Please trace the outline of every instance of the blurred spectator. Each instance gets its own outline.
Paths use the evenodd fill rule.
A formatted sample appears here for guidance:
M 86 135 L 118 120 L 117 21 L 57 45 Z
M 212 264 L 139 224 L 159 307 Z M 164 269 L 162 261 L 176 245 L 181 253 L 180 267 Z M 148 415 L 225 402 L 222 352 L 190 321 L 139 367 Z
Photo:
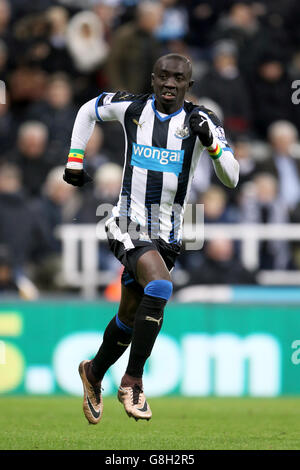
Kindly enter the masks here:
M 122 9 L 120 7 L 121 0 L 97 0 L 93 2 L 93 10 L 97 15 L 100 19 L 104 29 L 104 35 L 105 39 L 109 44 L 112 38 L 113 29 L 118 23 L 119 17 L 121 13 Z
M 118 28 L 115 33 L 108 62 L 108 73 L 111 90 L 125 90 L 134 93 L 149 93 L 151 90 L 151 75 L 154 63 L 161 54 L 161 47 L 159 42 L 155 37 L 156 31 L 162 20 L 163 9 L 160 4 L 149 1 L 143 1 L 138 4 L 136 19 L 134 22 L 126 24 Z
M 255 129 L 261 138 L 265 138 L 267 130 L 270 124 L 277 120 L 293 120 L 294 112 L 293 105 L 291 99 L 291 85 L 283 59 L 283 57 L 276 52 L 270 51 L 260 57 L 251 86 L 251 94 L 255 107 L 253 111 L 253 116 Z
M 293 55 L 289 64 L 289 70 L 291 78 L 291 80 L 298 80 L 300 76 L 300 50 L 298 49 Z
M 262 27 L 257 19 L 257 14 L 250 2 L 244 1 L 232 2 L 228 14 L 220 17 L 215 28 L 212 30 L 211 39 L 212 42 L 224 39 L 230 39 L 234 41 L 238 49 L 238 61 L 241 72 L 244 78 L 251 81 L 253 67 L 257 60 L 259 54 L 267 48 L 273 45 L 270 32 L 266 26 Z
M 38 120 L 42 122 L 47 126 L 49 134 L 48 151 L 47 156 L 52 167 L 56 165 L 65 163 L 70 143 L 72 131 L 77 110 L 72 101 L 72 89 L 70 80 L 65 74 L 59 73 L 53 75 L 49 80 L 45 95 L 45 99 L 38 102 L 29 107 L 27 114 L 28 120 Z
M 299 99 L 299 94 L 300 62 L 300 49 L 298 49 L 293 56 L 291 61 L 289 65 L 289 71 L 288 69 L 289 74 L 291 87 L 297 87 L 295 88 L 291 88 L 292 93 L 296 94 L 297 99 Z M 293 103 L 293 122 L 299 130 L 300 127 L 300 102 L 295 102 L 297 103 Z M 292 100 L 294 101 L 293 96 L 292 94 Z
M 244 186 L 240 204 L 241 212 L 241 223 L 260 223 L 267 224 L 280 223 L 284 224 L 289 222 L 289 216 L 288 209 L 278 193 L 278 186 L 276 178 L 272 175 L 268 173 L 260 173 L 255 176 L 253 183 Z M 287 269 L 291 260 L 291 255 L 288 242 L 279 240 L 273 240 L 271 241 L 264 241 L 260 243 L 260 269 Z
M 198 203 L 203 204 L 204 214 L 204 223 L 234 223 L 239 220 L 239 216 L 238 212 L 236 208 L 228 204 L 226 192 L 219 186 L 211 185 L 205 193 L 199 199 Z
M 50 28 L 45 12 L 40 12 L 38 13 L 32 13 L 20 18 L 16 23 L 14 29 L 14 60 L 16 64 L 21 66 L 28 65 L 43 68 L 44 65 L 49 53 L 48 37 Z
M 263 27 L 267 27 L 271 31 L 273 44 L 285 51 L 286 57 L 289 57 L 295 46 L 299 43 L 297 40 L 297 36 L 299 37 L 297 30 L 298 28 L 298 20 L 300 11 L 299 8 L 299 2 L 296 0 L 285 0 L 284 2 L 281 0 L 263 0 L 258 4 L 254 2 L 253 7 L 257 12 L 260 18 Z
M 17 271 L 13 269 L 12 255 L 10 251 L 6 245 L 0 245 L 0 296 L 10 294 L 17 294 L 21 298 L 25 300 L 36 300 L 39 294 L 39 293 L 36 287 L 32 282 L 23 272 Z
M 189 0 L 184 2 L 188 9 L 189 21 L 189 30 L 187 38 L 188 44 L 196 48 L 198 53 L 200 47 L 201 52 L 206 51 L 210 45 L 211 41 L 210 39 L 211 33 L 215 29 L 215 25 L 223 11 L 228 8 L 228 0 Z
M 7 76 L 8 56 L 8 51 L 7 47 L 5 43 L 1 38 L 0 40 L 0 79 L 4 81 L 5 81 Z
M 49 239 L 47 230 L 40 219 L 36 215 L 29 204 L 23 191 L 22 192 L 21 174 L 18 168 L 11 164 L 6 163 L 1 165 L 0 170 L 0 217 L 1 221 L 0 228 L 0 242 L 6 245 L 13 256 L 13 268 L 20 273 L 25 269 L 28 262 L 32 260 L 37 261 L 40 255 L 49 249 Z
M 14 146 L 16 134 L 16 122 L 14 114 L 10 107 L 10 100 L 7 94 L 5 104 L 0 104 L 0 146 L 1 150 L 0 161 L 2 161 L 6 152 L 7 152 Z
M 191 53 L 186 42 L 186 39 L 188 31 L 188 14 L 185 2 L 181 0 L 161 0 L 160 3 L 164 8 L 162 22 L 158 28 L 155 35 L 162 44 L 165 50 L 165 53 L 170 53 L 181 54 L 191 59 Z M 199 73 L 203 67 L 203 63 L 195 56 L 193 59 L 193 76 L 195 81 L 199 78 Z
M 49 36 L 50 44 L 54 46 L 55 48 L 59 49 L 65 46 L 66 40 L 66 32 L 69 16 L 68 12 L 65 8 L 57 6 L 58 7 L 53 7 L 47 10 L 47 18 L 50 23 L 50 31 Z
M 7 246 L 3 244 L 0 244 L 0 293 L 12 292 L 19 292 L 14 278 L 13 269 L 12 259 L 11 254 Z
M 97 198 L 101 201 L 105 202 L 109 202 L 115 204 L 118 199 L 121 186 L 123 171 L 122 167 L 113 163 L 107 163 L 97 170 L 95 177 L 95 194 Z
M 240 74 L 237 63 L 236 56 L 236 48 L 232 42 L 220 42 L 215 45 L 213 51 L 213 66 L 202 79 L 199 84 L 195 84 L 194 91 L 198 96 L 211 98 L 221 107 L 224 114 L 224 126 L 227 132 L 228 137 L 237 135 L 248 131 L 250 127 L 250 102 L 247 89 L 244 81 Z
M 296 128 L 292 123 L 285 121 L 276 121 L 268 129 L 268 136 L 271 147 L 271 153 L 269 157 L 259 165 L 259 171 L 267 172 L 275 176 L 278 180 L 279 189 L 278 190 L 281 199 L 289 209 L 293 209 L 300 199 L 300 160 L 294 158 L 294 145 L 296 144 L 298 137 L 298 133 Z
M 49 252 L 60 253 L 60 242 L 55 233 L 55 228 L 64 223 L 70 223 L 73 219 L 79 205 L 79 194 L 75 195 L 75 187 L 69 185 L 63 180 L 64 166 L 59 166 L 54 168 L 49 172 L 43 185 L 41 197 L 37 198 L 32 202 L 32 206 L 41 219 L 49 234 L 50 245 L 49 246 Z
M 157 38 L 163 41 L 167 41 L 177 39 L 182 39 L 187 34 L 188 30 L 188 18 L 186 9 L 183 2 L 179 0 L 161 0 L 161 4 L 163 5 L 164 9 L 162 23 L 159 27 L 156 33 Z
M 48 38 L 49 52 L 43 66 L 44 69 L 51 73 L 62 71 L 65 73 L 69 73 L 74 74 L 75 68 L 73 65 L 72 60 L 66 45 L 66 33 L 68 24 L 69 16 L 68 12 L 65 8 L 57 6 L 49 8 L 46 12 L 46 18 L 49 24 L 49 31 Z
M 280 25 L 282 30 L 288 33 L 290 40 L 291 46 L 294 50 L 299 49 L 300 39 L 299 23 L 300 11 L 300 5 L 298 0 L 290 0 L 286 2 L 278 2 L 281 8 L 286 8 L 285 20 L 285 24 Z
M 300 270 L 300 241 L 292 241 L 291 244 L 293 262 L 296 269 Z M 300 224 L 300 201 L 290 213 L 290 220 L 291 222 L 296 224 Z
M 13 162 L 20 168 L 24 187 L 27 193 L 31 196 L 35 196 L 40 194 L 42 185 L 45 180 L 50 167 L 47 161 L 46 154 L 48 139 L 48 131 L 46 126 L 40 122 L 28 121 L 21 125 L 18 131 L 17 144 L 16 148 L 6 155 L 6 160 Z
M 117 202 L 121 186 L 122 176 L 123 171 L 121 166 L 114 163 L 104 163 L 96 172 L 94 176 L 93 192 L 86 193 L 83 198 L 81 207 L 76 218 L 79 223 L 95 223 L 99 221 L 99 218 L 96 214 L 98 206 L 103 203 L 113 205 Z
M 63 180 L 64 166 L 60 166 L 52 169 L 48 174 L 42 189 L 42 196 L 34 200 L 31 205 L 33 212 L 39 220 L 48 234 L 48 249 L 36 267 L 34 274 L 35 281 L 39 288 L 48 289 L 59 288 L 59 274 L 61 270 L 61 242 L 55 230 L 63 223 L 70 223 L 72 222 L 80 204 L 80 196 L 73 186 L 69 185 Z
M 240 135 L 234 142 L 233 146 L 234 156 L 238 160 L 240 168 L 239 186 L 241 186 L 245 183 L 253 179 L 253 177 L 257 171 L 257 162 L 253 157 L 251 153 L 251 142 L 250 138 L 246 135 Z
M 120 191 L 123 171 L 121 166 L 113 163 L 105 163 L 95 173 L 94 178 L 93 193 L 85 193 L 82 203 L 75 220 L 79 223 L 97 223 L 109 215 L 113 205 L 117 203 Z M 100 244 L 99 253 L 99 267 L 104 270 L 115 271 L 116 275 L 119 275 L 121 266 L 118 260 L 113 255 L 109 249 L 107 241 Z
M 1 0 L 0 3 L 0 35 L 2 35 L 6 31 L 10 20 L 11 14 L 10 6 L 8 1 L 6 0 Z
M 33 2 L 32 2 L 28 0 L 13 0 L 10 2 L 14 19 L 17 20 L 29 14 L 34 13 L 43 12 L 53 4 L 53 0 L 40 0 Z
M 26 106 L 43 98 L 47 84 L 47 75 L 43 70 L 36 68 L 32 68 L 25 66 L 21 66 L 16 68 L 15 68 L 9 77 L 8 84 L 11 100 L 11 104 L 17 120 L 21 123 L 24 121 L 25 117 Z
M 82 11 L 84 12 L 77 13 L 69 22 L 67 30 L 67 46 L 74 61 L 77 70 L 84 73 L 88 73 L 93 71 L 103 63 L 108 53 L 108 46 L 104 39 L 104 34 L 102 22 L 96 14 L 90 11 Z
M 7 246 L 3 244 L 0 244 L 0 295 L 14 294 L 18 294 L 19 297 L 25 300 L 36 300 L 39 293 L 36 287 L 28 277 L 20 270 L 16 270 L 13 265 L 12 254 Z
M 235 284 L 256 284 L 255 273 L 249 271 L 243 267 L 235 252 L 233 241 L 225 237 L 206 241 L 204 247 L 204 256 L 199 261 L 198 267 L 194 266 L 188 271 L 190 276 L 189 284 L 206 284 L 210 285 Z
M 0 0 L 0 38 L 8 45 L 12 44 L 11 43 L 11 39 L 9 27 L 10 22 L 11 18 L 11 8 L 9 2 L 6 0 Z
M 95 0 L 58 0 L 59 2 L 67 7 L 70 7 L 76 9 L 82 9 L 92 7 L 95 2 Z

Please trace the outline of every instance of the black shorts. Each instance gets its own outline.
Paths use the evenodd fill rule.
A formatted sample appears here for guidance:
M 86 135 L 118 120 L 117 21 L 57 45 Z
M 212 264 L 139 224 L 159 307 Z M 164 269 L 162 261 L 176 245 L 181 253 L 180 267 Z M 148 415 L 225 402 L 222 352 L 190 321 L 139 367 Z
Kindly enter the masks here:
M 177 243 L 168 243 L 161 238 L 150 239 L 144 231 L 135 230 L 133 236 L 133 230 L 128 230 L 128 224 L 125 229 L 120 222 L 120 218 L 111 218 L 106 223 L 106 232 L 110 249 L 116 258 L 124 265 L 124 269 L 121 280 L 122 284 L 129 287 L 132 287 L 143 295 L 143 287 L 137 282 L 136 269 L 137 262 L 140 256 L 146 252 L 152 250 L 158 251 L 162 257 L 170 273 L 173 268 L 177 258 L 181 250 L 181 245 Z M 136 236 L 137 231 L 140 233 L 139 237 Z M 135 225 L 135 229 L 140 226 Z M 132 229 L 132 222 L 130 222 Z

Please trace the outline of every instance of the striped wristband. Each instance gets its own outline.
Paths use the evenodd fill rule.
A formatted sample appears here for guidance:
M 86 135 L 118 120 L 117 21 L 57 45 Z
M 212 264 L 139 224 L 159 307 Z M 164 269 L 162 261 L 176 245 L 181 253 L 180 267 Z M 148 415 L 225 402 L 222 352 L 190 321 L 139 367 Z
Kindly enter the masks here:
M 220 158 L 222 154 L 222 150 L 219 144 L 217 143 L 215 146 L 207 148 L 207 150 L 211 158 L 215 160 Z
M 68 163 L 70 162 L 74 162 L 83 164 L 84 155 L 84 151 L 79 149 L 70 149 L 70 151 L 68 157 Z

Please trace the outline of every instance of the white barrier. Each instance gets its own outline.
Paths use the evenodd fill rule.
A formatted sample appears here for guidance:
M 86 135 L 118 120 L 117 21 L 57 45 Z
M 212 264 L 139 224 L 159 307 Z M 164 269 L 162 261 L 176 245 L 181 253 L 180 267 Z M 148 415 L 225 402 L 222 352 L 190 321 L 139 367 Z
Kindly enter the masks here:
M 83 295 L 88 298 L 95 296 L 97 287 L 105 285 L 116 276 L 112 271 L 98 271 L 99 255 L 99 243 L 107 240 L 104 226 L 99 223 L 97 225 L 83 224 L 69 224 L 60 226 L 57 231 L 57 235 L 62 241 L 62 273 L 66 284 L 75 287 L 81 287 Z M 259 259 L 259 241 L 264 240 L 300 240 L 300 224 L 205 224 L 204 229 L 204 240 L 228 237 L 233 240 L 241 240 L 241 261 L 246 268 L 251 270 L 257 268 Z M 300 285 L 300 271 L 262 271 L 258 280 L 265 284 L 287 284 Z M 195 227 L 189 224 L 184 224 L 183 240 L 192 239 L 195 234 Z M 81 259 L 81 269 L 79 269 L 79 259 Z

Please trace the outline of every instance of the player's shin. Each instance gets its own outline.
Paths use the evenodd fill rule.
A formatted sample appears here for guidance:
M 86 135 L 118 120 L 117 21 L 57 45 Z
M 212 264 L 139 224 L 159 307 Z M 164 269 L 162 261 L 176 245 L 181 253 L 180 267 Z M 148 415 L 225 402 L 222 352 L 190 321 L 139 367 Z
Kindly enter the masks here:
M 156 280 L 151 282 L 144 288 L 144 295 L 137 311 L 133 331 L 131 350 L 128 365 L 125 376 L 123 377 L 121 385 L 126 386 L 126 382 L 131 377 L 138 378 L 142 378 L 145 362 L 151 353 L 156 339 L 162 325 L 164 308 L 172 293 L 172 282 L 165 280 Z
M 130 344 L 132 336 L 132 329 L 119 320 L 118 315 L 116 315 L 107 326 L 103 337 L 103 341 L 98 351 L 91 364 L 91 372 L 95 379 L 102 380 L 106 372 L 112 364 L 114 364 L 125 351 Z

